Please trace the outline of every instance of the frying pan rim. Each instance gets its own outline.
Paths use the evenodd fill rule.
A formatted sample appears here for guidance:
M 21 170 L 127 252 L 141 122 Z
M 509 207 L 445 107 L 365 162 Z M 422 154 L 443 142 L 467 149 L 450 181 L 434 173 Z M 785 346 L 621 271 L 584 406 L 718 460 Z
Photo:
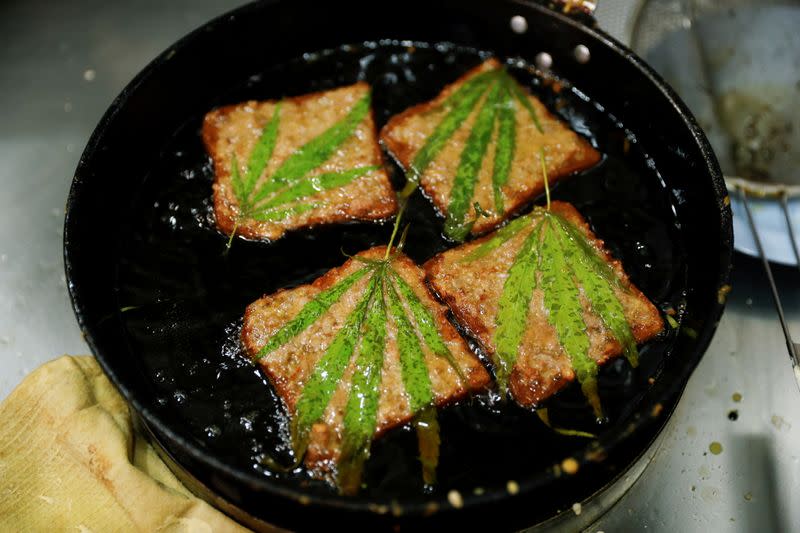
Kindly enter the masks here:
M 113 101 L 93 132 L 81 157 L 69 192 L 64 227 L 64 261 L 68 289 L 79 326 L 90 349 L 111 381 L 147 424 L 182 448 L 182 452 L 207 467 L 248 486 L 280 497 L 326 507 L 358 511 L 373 511 L 371 504 L 382 502 L 376 498 L 367 502 L 333 494 L 325 495 L 304 491 L 300 488 L 242 471 L 227 464 L 212 454 L 199 448 L 183 435 L 177 432 L 152 409 L 144 404 L 121 376 L 99 348 L 86 319 L 86 305 L 79 286 L 71 282 L 75 277 L 71 256 L 76 253 L 71 229 L 76 219 L 74 209 L 83 188 L 85 174 L 91 174 L 91 162 L 108 129 L 129 98 L 147 79 L 169 63 L 170 58 L 205 31 L 256 10 L 267 9 L 283 0 L 263 0 L 249 3 L 222 14 L 201 25 L 168 47 L 141 70 Z M 511 0 L 507 3 L 553 18 L 558 24 L 571 26 L 586 36 L 589 45 L 600 44 L 623 58 L 661 93 L 689 128 L 692 139 L 699 150 L 710 174 L 720 220 L 719 270 L 717 274 L 718 286 L 729 284 L 733 249 L 730 208 L 723 202 L 727 193 L 721 171 L 709 143 L 691 112 L 657 73 L 628 48 L 598 28 L 589 26 L 531 0 Z M 692 349 L 692 359 L 680 370 L 679 379 L 665 386 L 655 397 L 667 407 L 664 417 L 640 416 L 650 405 L 641 404 L 632 416 L 633 432 L 652 431 L 652 424 L 659 422 L 647 444 L 658 436 L 692 372 L 707 349 L 724 308 L 724 302 L 713 302 L 707 321 Z M 464 506 L 485 504 L 507 497 L 500 491 L 487 490 L 483 495 L 464 494 Z M 520 495 L 556 478 L 550 470 L 520 482 Z M 613 447 L 627 437 L 619 432 L 604 436 L 603 447 Z M 422 504 L 415 502 L 404 508 L 411 515 L 425 512 Z M 443 494 L 440 499 L 443 509 L 450 509 Z

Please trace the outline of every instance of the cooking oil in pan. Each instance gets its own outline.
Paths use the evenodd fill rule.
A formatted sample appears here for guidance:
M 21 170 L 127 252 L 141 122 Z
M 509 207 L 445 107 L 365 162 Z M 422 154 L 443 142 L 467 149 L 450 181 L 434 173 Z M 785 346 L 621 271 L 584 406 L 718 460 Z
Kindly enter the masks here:
M 327 494 L 333 489 L 310 479 L 302 466 L 291 472 L 272 471 L 267 465 L 272 460 L 289 464 L 288 431 L 284 408 L 263 373 L 243 356 L 238 339 L 244 307 L 264 294 L 308 282 L 346 260 L 341 251 L 352 253 L 387 242 L 392 225 L 348 224 L 295 232 L 272 244 L 236 240 L 229 253 L 224 253 L 226 237 L 215 229 L 210 201 L 213 174 L 198 134 L 206 108 L 198 110 L 175 135 L 160 164 L 151 171 L 134 203 L 118 275 L 118 288 L 128 340 L 150 377 L 163 415 L 201 447 L 233 467 Z M 669 190 L 633 133 L 623 129 L 592 102 L 578 96 L 566 81 L 542 80 L 530 66 L 515 62 L 509 71 L 575 129 L 585 135 L 605 155 L 601 164 L 554 187 L 553 197 L 574 203 L 617 258 L 621 259 L 633 281 L 659 308 L 680 310 L 685 294 L 686 267 Z M 433 98 L 442 87 L 491 54 L 446 44 L 386 42 L 350 46 L 305 55 L 252 77 L 219 98 L 218 105 L 301 94 L 366 80 L 373 86 L 373 106 L 378 127 L 407 107 Z M 442 410 L 440 417 L 442 445 L 437 487 L 467 491 L 507 486 L 510 472 L 519 480 L 541 471 L 566 454 L 582 450 L 587 441 L 554 433 L 534 414 L 487 393 Z M 553 424 L 600 434 L 630 414 L 671 350 L 676 332 L 669 328 L 665 334 L 641 348 L 641 366 L 634 370 L 622 358 L 600 369 L 600 394 L 609 421 L 599 427 L 577 386 L 564 390 L 547 403 Z M 375 442 L 365 474 L 363 497 L 424 498 L 414 433 L 401 427 Z M 415 193 L 407 211 L 410 228 L 405 252 L 419 264 L 452 245 L 441 236 L 442 222 L 426 199 Z M 391 168 L 396 187 L 404 182 L 399 168 Z

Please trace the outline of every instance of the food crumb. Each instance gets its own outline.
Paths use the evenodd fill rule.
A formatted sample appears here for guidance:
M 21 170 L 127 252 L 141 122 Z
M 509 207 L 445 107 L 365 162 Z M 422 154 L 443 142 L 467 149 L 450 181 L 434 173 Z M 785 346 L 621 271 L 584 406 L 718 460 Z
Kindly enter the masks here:
M 717 455 L 721 454 L 723 450 L 723 446 L 719 442 L 715 441 L 709 445 L 709 450 L 712 454 Z
M 742 396 L 740 393 L 736 392 L 732 395 L 732 400 L 737 403 L 741 402 L 742 398 Z
M 455 508 L 459 509 L 463 507 L 463 498 L 461 494 L 456 490 L 452 490 L 448 492 L 447 498 L 449 503 Z
M 479 496 L 484 494 L 485 493 L 485 489 L 481 487 L 477 487 L 473 489 L 473 494 Z
M 570 457 L 562 461 L 561 467 L 564 472 L 571 475 L 577 473 L 579 469 L 579 463 L 574 458 Z
M 750 492 L 746 492 L 748 493 L 744 494 L 744 499 L 747 501 L 751 501 L 752 499 L 752 493 Z
M 655 418 L 659 416 L 663 410 L 663 405 L 660 403 L 656 403 L 653 407 L 651 412 L 651 416 Z
M 92 69 L 88 69 L 83 73 L 83 77 L 85 81 L 89 82 L 93 81 L 96 77 L 96 71 Z
M 43 495 L 39 495 L 38 498 L 42 500 L 48 504 L 52 505 L 54 503 L 54 499 L 51 497 L 50 497 Z
M 728 415 L 728 419 L 732 421 L 736 421 L 738 418 L 738 410 L 734 410 L 736 409 L 729 411 Z
M 787 429 L 787 430 L 791 428 L 791 424 L 782 417 L 778 415 L 772 415 L 771 420 L 772 425 L 778 430 Z
M 379 514 L 386 514 L 388 511 L 388 507 L 385 505 L 368 504 L 369 509 Z M 426 513 L 427 511 L 429 506 L 430 508 L 430 503 L 426 508 Z
M 507 482 L 506 488 L 508 493 L 512 495 L 518 494 L 519 490 L 519 486 L 517 482 L 512 480 L 511 480 Z
M 579 503 L 574 503 L 572 506 L 572 511 L 576 514 L 574 515 L 578 516 L 581 514 L 582 510 L 582 505 Z
M 691 486 L 691 491 L 694 492 L 696 491 L 696 486 L 694 485 Z

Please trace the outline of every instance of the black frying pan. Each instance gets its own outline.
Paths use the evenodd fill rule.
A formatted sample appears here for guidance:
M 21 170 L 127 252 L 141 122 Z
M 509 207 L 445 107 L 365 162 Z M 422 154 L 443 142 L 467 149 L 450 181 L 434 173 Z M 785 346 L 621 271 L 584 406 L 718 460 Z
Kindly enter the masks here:
M 387 5 L 355 0 L 325 3 L 296 0 L 254 3 L 206 24 L 163 53 L 129 84 L 102 119 L 82 156 L 69 197 L 65 234 L 66 273 L 76 315 L 93 352 L 185 482 L 249 524 L 307 528 L 322 521 L 337 527 L 454 527 L 506 529 L 533 525 L 585 500 L 613 482 L 639 457 L 659 432 L 711 338 L 722 311 L 731 258 L 732 237 L 727 196 L 717 162 L 693 117 L 663 81 L 627 49 L 596 29 L 534 3 L 518 1 L 412 0 Z M 213 176 L 198 133 L 203 114 L 219 104 L 300 94 L 367 79 L 374 87 L 373 105 L 379 125 L 404 108 L 429 98 L 487 54 L 510 60 L 510 72 L 606 155 L 597 167 L 558 185 L 553 196 L 573 202 L 624 264 L 635 282 L 662 310 L 674 309 L 681 325 L 642 348 L 642 365 L 634 371 L 621 360 L 601 370 L 600 393 L 610 420 L 597 428 L 578 390 L 568 389 L 549 401 L 551 415 L 562 425 L 599 432 L 596 442 L 561 436 L 544 427 L 532 413 L 481 396 L 441 412 L 443 446 L 437 488 L 429 495 L 422 490 L 412 433 L 399 429 L 376 442 L 365 476 L 367 487 L 356 497 L 343 497 L 299 472 L 275 473 L 263 467 L 263 456 L 286 461 L 286 422 L 278 401 L 262 374 L 242 357 L 237 340 L 243 308 L 263 293 L 309 281 L 344 260 L 341 250 L 352 253 L 387 240 L 389 226 L 352 224 L 295 233 L 273 244 L 236 241 L 230 254 L 223 254 L 225 239 L 214 227 L 209 201 Z M 450 245 L 440 237 L 441 222 L 427 201 L 417 194 L 410 205 L 409 256 L 420 262 Z M 530 65 L 539 51 L 549 52 L 562 89 L 536 74 Z M 568 476 L 555 467 L 569 456 L 579 461 L 579 472 Z M 510 19 L 524 15 L 529 29 L 522 34 L 511 31 Z M 463 508 L 455 509 L 447 495 L 455 489 L 463 496 Z M 576 61 L 577 45 L 589 48 L 589 62 Z M 507 492 L 509 479 L 519 484 L 517 495 Z M 402 184 L 402 173 L 393 168 L 396 186 Z

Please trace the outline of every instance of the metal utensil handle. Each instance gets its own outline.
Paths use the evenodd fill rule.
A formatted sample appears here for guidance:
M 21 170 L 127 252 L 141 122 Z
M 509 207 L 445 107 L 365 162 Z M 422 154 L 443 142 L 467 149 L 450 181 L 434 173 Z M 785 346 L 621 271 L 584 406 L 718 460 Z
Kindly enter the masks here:
M 749 225 L 754 237 L 755 243 L 761 260 L 766 273 L 780 322 L 785 338 L 792 365 L 794 376 L 800 390 L 800 360 L 797 353 L 800 352 L 800 345 L 793 342 L 785 316 L 784 311 L 770 265 L 763 248 L 758 230 L 754 221 L 749 203 L 746 188 L 738 188 L 741 195 L 745 209 Z M 800 255 L 795 240 L 788 209 L 788 204 L 785 199 L 782 203 L 784 211 L 789 228 L 793 247 L 795 254 L 798 258 L 798 265 L 800 268 Z
M 800 270 L 800 250 L 798 246 L 789 210 L 788 201 L 789 195 L 787 192 L 783 192 L 780 199 L 781 205 L 789 231 L 789 236 L 795 257 L 798 270 Z

